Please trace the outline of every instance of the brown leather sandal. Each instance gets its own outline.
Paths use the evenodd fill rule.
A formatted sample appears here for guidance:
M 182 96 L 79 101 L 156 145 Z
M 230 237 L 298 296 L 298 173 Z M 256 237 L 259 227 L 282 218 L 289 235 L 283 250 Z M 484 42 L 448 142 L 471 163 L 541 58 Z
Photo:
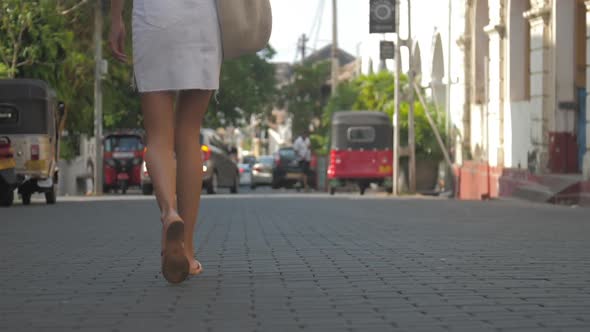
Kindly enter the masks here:
M 184 253 L 184 248 L 183 244 L 184 236 L 184 223 L 181 221 L 173 221 L 163 227 L 164 238 L 163 249 L 161 254 L 162 258 L 162 273 L 165 279 L 170 283 L 176 284 L 185 280 L 189 273 L 190 264 Z
M 196 276 L 202 273 L 203 272 L 203 268 L 201 263 L 197 260 L 195 259 L 198 264 L 198 267 L 195 269 L 194 270 L 192 269 L 189 270 L 189 274 L 192 276 Z M 190 262 L 189 265 L 190 267 Z

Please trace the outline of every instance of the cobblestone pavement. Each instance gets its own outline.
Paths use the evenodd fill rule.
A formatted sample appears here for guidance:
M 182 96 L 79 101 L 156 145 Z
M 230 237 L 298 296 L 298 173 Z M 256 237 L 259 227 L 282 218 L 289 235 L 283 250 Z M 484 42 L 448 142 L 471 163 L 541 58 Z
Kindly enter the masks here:
M 206 272 L 176 287 L 166 284 L 159 273 L 159 224 L 154 200 L 141 199 L 62 202 L 53 207 L 42 204 L 0 210 L 0 331 L 15 331 L 389 331 L 590 331 L 590 210 L 506 202 L 461 202 L 446 200 L 359 198 L 355 196 L 292 195 L 278 194 L 205 197 L 197 237 L 198 253 Z

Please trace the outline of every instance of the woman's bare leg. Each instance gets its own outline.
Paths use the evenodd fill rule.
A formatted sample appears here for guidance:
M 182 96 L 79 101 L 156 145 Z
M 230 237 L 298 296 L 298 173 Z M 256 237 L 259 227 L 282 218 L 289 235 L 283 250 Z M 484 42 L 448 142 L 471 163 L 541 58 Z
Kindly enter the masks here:
M 176 201 L 175 197 L 176 193 L 176 163 L 174 159 L 174 93 L 170 92 L 151 92 L 142 94 L 141 99 L 144 127 L 146 131 L 148 149 L 145 156 L 147 168 L 153 183 L 157 200 L 161 213 L 161 219 L 163 223 L 179 220 L 180 217 L 176 209 Z
M 185 249 L 186 255 L 189 260 L 192 274 L 200 272 L 200 263 L 194 259 L 194 233 L 200 205 L 200 198 L 202 186 L 202 164 L 200 134 L 201 125 L 209 103 L 212 92 L 203 90 L 188 90 L 180 92 L 177 107 L 175 137 L 175 146 L 177 161 L 177 176 L 176 181 L 178 209 L 180 215 L 185 222 Z
M 161 212 L 162 228 L 162 273 L 166 280 L 172 283 L 183 282 L 190 272 L 190 261 L 186 258 L 184 245 L 185 227 L 176 209 L 176 168 L 174 154 L 174 94 L 170 92 L 151 92 L 142 94 L 142 107 L 147 138 L 147 146 L 146 163 L 153 182 L 159 207 Z

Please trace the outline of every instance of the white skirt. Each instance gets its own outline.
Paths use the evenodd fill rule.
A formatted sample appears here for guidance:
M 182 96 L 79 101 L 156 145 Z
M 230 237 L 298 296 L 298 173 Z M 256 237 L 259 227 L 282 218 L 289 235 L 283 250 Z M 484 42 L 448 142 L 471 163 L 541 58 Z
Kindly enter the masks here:
M 139 92 L 161 91 L 197 89 L 206 90 L 216 90 L 219 86 L 219 79 L 222 57 L 220 33 L 215 0 L 135 0 L 133 6 L 132 32 L 133 36 L 133 56 L 135 79 Z

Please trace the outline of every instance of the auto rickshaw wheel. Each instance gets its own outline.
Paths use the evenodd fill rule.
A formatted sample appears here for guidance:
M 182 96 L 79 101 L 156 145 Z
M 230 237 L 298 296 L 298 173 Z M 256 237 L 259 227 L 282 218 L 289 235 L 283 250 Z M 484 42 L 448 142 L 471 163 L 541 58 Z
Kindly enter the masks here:
M 366 186 L 362 185 L 360 187 L 360 194 L 361 196 L 364 195 L 367 188 Z
M 7 189 L 8 190 L 4 190 L 0 191 L 0 206 L 7 207 L 11 206 L 12 205 L 14 201 L 14 197 L 13 190 Z
M 24 192 L 21 194 L 22 198 L 22 203 L 25 205 L 30 205 L 31 201 L 32 193 L 28 192 Z

